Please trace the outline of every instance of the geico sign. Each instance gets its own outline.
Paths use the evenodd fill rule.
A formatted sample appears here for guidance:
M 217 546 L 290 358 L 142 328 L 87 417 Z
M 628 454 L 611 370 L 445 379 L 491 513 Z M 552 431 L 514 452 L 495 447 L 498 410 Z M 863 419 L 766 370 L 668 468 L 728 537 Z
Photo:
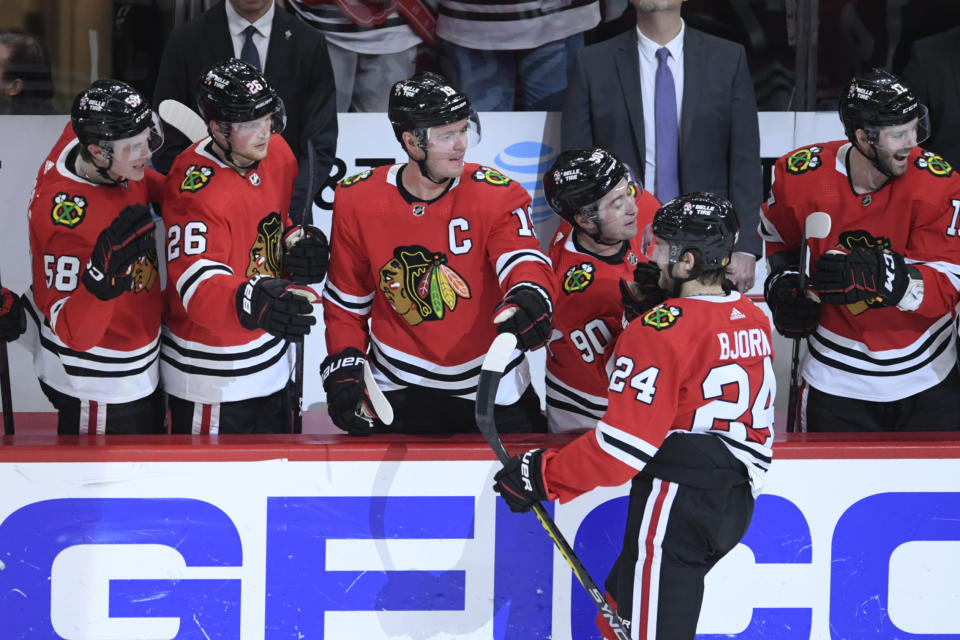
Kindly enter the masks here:
M 245 556 L 240 533 L 228 514 L 208 502 L 192 499 L 64 498 L 31 503 L 13 512 L 0 525 L 0 613 L 6 638 L 98 637 L 58 633 L 57 604 L 97 585 L 58 584 L 56 563 L 70 563 L 70 551 L 85 545 L 128 545 L 131 561 L 157 545 L 189 567 L 202 567 L 211 576 L 200 579 L 109 579 L 109 618 L 137 619 L 139 638 L 240 638 L 242 580 L 215 576 L 219 568 L 240 567 Z M 331 540 L 414 539 L 472 539 L 475 534 L 475 496 L 454 497 L 268 497 L 265 517 L 264 638 L 324 638 L 324 614 L 329 611 L 457 611 L 465 608 L 465 571 L 328 571 L 327 542 Z M 911 541 L 960 541 L 960 492 L 907 492 L 873 494 L 850 505 L 837 521 L 832 534 L 829 621 L 833 638 L 905 638 L 887 614 L 890 556 L 897 547 Z M 469 594 L 494 601 L 491 611 L 503 618 L 493 627 L 496 639 L 551 638 L 554 568 L 553 548 L 532 517 L 515 517 L 498 501 L 496 512 L 492 594 Z M 759 498 L 751 530 L 744 541 L 759 564 L 810 564 L 814 551 L 806 517 L 794 503 L 776 495 L 763 495 Z M 617 498 L 601 504 L 586 514 L 576 533 L 575 546 L 600 579 L 612 560 L 610 541 L 622 527 L 627 498 Z M 744 632 L 723 637 L 805 640 L 811 636 L 812 608 L 757 608 Z M 571 610 L 571 635 L 578 640 L 595 636 L 592 603 L 576 589 Z

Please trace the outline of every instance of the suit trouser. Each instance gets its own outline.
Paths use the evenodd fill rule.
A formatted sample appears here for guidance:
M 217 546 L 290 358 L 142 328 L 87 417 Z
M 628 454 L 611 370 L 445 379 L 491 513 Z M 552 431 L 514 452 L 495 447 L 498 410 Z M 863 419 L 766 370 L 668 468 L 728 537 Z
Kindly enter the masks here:
M 642 472 L 635 477 L 631 487 L 627 526 L 622 552 L 605 584 L 616 604 L 618 613 L 630 623 L 632 638 L 642 640 L 694 640 L 702 602 L 705 576 L 723 556 L 736 546 L 746 533 L 753 513 L 754 500 L 744 467 L 724 447 L 716 436 L 685 435 L 668 438 L 685 440 L 698 439 L 696 452 L 692 456 L 683 456 L 689 442 L 670 443 L 671 451 L 682 462 L 683 457 L 693 460 L 706 449 L 717 467 L 697 469 L 687 468 L 676 474 L 671 473 L 673 460 L 651 460 L 656 472 L 680 476 L 696 485 L 676 482 Z

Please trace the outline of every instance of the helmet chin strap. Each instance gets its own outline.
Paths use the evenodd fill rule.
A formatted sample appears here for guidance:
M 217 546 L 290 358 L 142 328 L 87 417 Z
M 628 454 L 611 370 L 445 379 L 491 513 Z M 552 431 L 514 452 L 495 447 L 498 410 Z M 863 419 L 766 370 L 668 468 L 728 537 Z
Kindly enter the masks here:
M 221 145 L 216 136 L 213 136 L 208 126 L 208 132 L 211 133 L 211 137 L 215 145 L 225 154 L 225 158 L 228 164 L 240 171 L 248 171 L 254 169 L 259 165 L 258 161 L 254 161 L 247 165 L 241 165 L 234 157 L 232 146 L 230 139 L 229 131 L 225 135 L 221 130 L 221 134 L 227 146 Z
M 422 176 L 434 184 L 441 185 L 450 180 L 450 178 L 436 178 L 431 175 L 427 167 L 427 149 L 422 148 L 424 155 L 423 159 L 419 159 L 415 160 L 420 170 Z
M 668 275 L 672 279 L 673 285 L 670 295 L 672 297 L 681 297 L 681 290 L 684 283 L 694 280 L 699 277 L 700 272 L 695 273 L 693 272 L 685 278 L 675 275 L 674 269 L 678 263 L 674 262 L 669 265 Z

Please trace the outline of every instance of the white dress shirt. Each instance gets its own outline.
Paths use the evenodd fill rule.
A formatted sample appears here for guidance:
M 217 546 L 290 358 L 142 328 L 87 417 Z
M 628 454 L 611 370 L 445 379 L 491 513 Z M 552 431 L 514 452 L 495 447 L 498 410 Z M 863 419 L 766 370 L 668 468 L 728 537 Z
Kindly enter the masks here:
M 644 129 L 645 147 L 644 188 L 659 198 L 655 191 L 656 164 L 655 89 L 655 80 L 658 63 L 655 52 L 665 45 L 671 54 L 666 62 L 673 75 L 676 93 L 677 115 L 678 126 L 681 121 L 683 84 L 684 80 L 683 65 L 683 38 L 686 24 L 682 22 L 680 30 L 676 37 L 663 46 L 647 38 L 637 27 L 640 76 Z M 638 167 L 633 168 L 639 172 Z
M 238 14 L 228 0 L 225 5 L 228 26 L 234 50 L 234 57 L 240 58 L 243 45 L 245 39 L 244 30 L 252 24 L 257 30 L 253 37 L 253 42 L 259 54 L 261 70 L 265 70 L 267 53 L 272 26 L 272 22 L 276 8 L 276 3 L 272 2 L 270 7 L 264 15 L 252 23 Z

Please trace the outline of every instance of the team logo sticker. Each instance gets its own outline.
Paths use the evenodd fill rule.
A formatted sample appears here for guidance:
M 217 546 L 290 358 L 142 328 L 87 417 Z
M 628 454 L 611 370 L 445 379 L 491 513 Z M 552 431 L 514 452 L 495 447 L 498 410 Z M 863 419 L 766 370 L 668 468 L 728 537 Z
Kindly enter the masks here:
M 801 174 L 811 170 L 814 170 L 821 166 L 822 162 L 820 154 L 824 148 L 816 145 L 799 149 L 790 154 L 786 159 L 785 166 L 788 172 L 792 174 Z
M 563 289 L 568 294 L 585 291 L 594 280 L 596 268 L 591 262 L 584 262 L 577 265 L 571 266 L 566 272 L 563 281 Z
M 346 188 L 346 187 L 350 187 L 362 181 L 368 179 L 372 175 L 373 171 L 368 169 L 352 176 L 348 176 L 341 181 L 341 185 Z
M 651 327 L 658 331 L 664 330 L 673 326 L 682 314 L 681 308 L 673 305 L 668 306 L 660 305 L 650 310 L 642 316 L 641 322 L 645 326 Z
M 390 306 L 412 326 L 416 326 L 425 321 L 442 320 L 448 312 L 452 312 L 457 308 L 459 299 L 471 299 L 471 291 L 468 284 L 459 273 L 449 266 L 446 254 L 432 251 L 420 245 L 408 245 L 395 248 L 391 259 L 379 269 L 379 288 Z
M 481 167 L 471 174 L 472 179 L 478 182 L 484 182 L 496 186 L 505 186 L 510 184 L 513 181 L 508 177 L 496 170 L 488 167 Z
M 281 248 L 282 222 L 278 212 L 272 212 L 258 222 L 256 239 L 249 249 L 249 260 L 245 275 L 251 277 L 262 275 L 277 276 L 280 272 L 282 267 Z
M 953 170 L 952 165 L 940 156 L 930 151 L 924 151 L 915 160 L 914 165 L 921 170 L 925 170 L 937 177 L 947 177 L 953 174 Z
M 214 168 L 211 166 L 199 166 L 194 164 L 189 166 L 184 173 L 184 178 L 179 188 L 179 192 L 194 192 L 198 191 L 207 185 L 210 181 L 214 174 Z
M 838 241 L 837 246 L 843 249 L 850 250 L 858 247 L 865 248 L 872 248 L 877 247 L 883 250 L 891 249 L 891 239 L 883 236 L 875 237 L 868 231 L 860 229 L 841 232 Z M 874 298 L 847 304 L 846 309 L 853 315 L 858 315 L 872 308 L 880 306 L 879 300 Z
M 71 199 L 67 193 L 63 192 L 59 192 L 54 196 L 53 201 L 54 205 L 51 211 L 51 216 L 53 224 L 74 228 L 83 221 L 85 214 L 87 204 L 85 200 L 82 196 L 76 195 Z

